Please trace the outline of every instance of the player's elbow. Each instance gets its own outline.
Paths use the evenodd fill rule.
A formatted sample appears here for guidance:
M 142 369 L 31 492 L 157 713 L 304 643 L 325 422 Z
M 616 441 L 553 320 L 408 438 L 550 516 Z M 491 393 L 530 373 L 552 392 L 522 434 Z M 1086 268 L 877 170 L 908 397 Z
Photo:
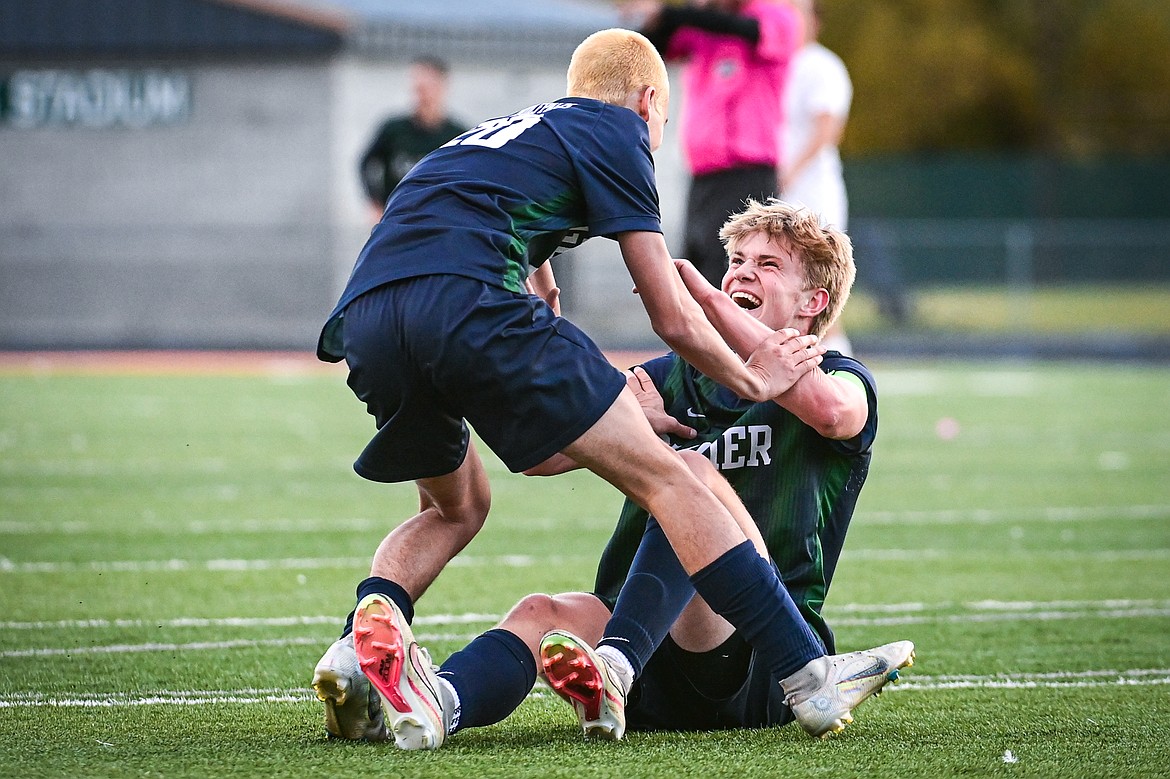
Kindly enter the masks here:
M 854 437 L 860 433 L 864 425 L 865 419 L 852 412 L 850 408 L 843 404 L 833 404 L 829 406 L 821 408 L 815 418 L 808 422 L 814 428 L 818 434 L 824 438 L 832 440 L 846 440 Z
M 695 319 L 683 312 L 678 315 L 667 317 L 660 317 L 651 322 L 652 328 L 657 336 L 670 346 L 677 349 L 678 344 L 686 345 L 696 340 L 698 329 Z

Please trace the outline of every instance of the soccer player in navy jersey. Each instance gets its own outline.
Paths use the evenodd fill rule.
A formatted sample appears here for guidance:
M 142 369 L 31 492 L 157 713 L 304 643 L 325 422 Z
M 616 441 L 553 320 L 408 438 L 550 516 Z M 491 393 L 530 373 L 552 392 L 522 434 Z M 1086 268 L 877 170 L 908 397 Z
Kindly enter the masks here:
M 468 424 L 514 473 L 538 468 L 555 456 L 565 456 L 609 481 L 655 516 L 696 588 L 713 609 L 741 629 L 781 679 L 825 656 L 822 647 L 789 641 L 799 614 L 769 563 L 757 553 L 730 509 L 654 434 L 624 378 L 585 334 L 557 314 L 549 256 L 592 235 L 615 239 L 656 332 L 680 355 L 741 397 L 760 400 L 778 396 L 802 373 L 814 371 L 823 356 L 814 336 L 760 338 L 746 362 L 728 346 L 684 287 L 662 236 L 651 152 L 660 145 L 668 107 L 668 77 L 662 59 L 643 36 L 624 29 L 591 34 L 575 51 L 568 70 L 568 96 L 481 123 L 423 158 L 396 187 L 317 343 L 321 360 L 347 362 L 349 386 L 374 418 L 378 430 L 354 464 L 357 474 L 372 481 L 415 481 L 421 510 L 389 533 L 375 552 L 369 576 L 357 586 L 357 606 L 341 637 L 316 664 L 312 685 L 325 706 L 326 731 L 337 737 L 394 740 L 402 748 L 436 748 L 446 736 L 437 678 L 410 628 L 416 602 L 450 560 L 473 538 L 486 519 L 491 496 L 485 469 L 470 439 Z
M 587 735 L 619 739 L 624 729 L 701 730 L 782 725 L 794 718 L 786 698 L 802 680 L 779 682 L 740 633 L 697 598 L 656 522 L 639 506 L 628 500 L 598 567 L 595 592 L 527 596 L 499 624 L 450 657 L 439 670 L 451 730 L 496 723 L 518 706 L 535 682 L 540 653 L 551 685 L 574 706 Z M 876 385 L 868 369 L 855 359 L 830 351 L 817 372 L 806 374 L 776 399 L 758 403 L 738 397 L 672 353 L 634 368 L 626 376 L 658 431 L 666 433 L 696 473 L 717 493 L 736 492 L 754 521 L 746 532 L 774 561 L 805 623 L 829 654 L 835 651 L 834 638 L 821 612 L 859 494 L 868 473 L 877 425 Z M 855 275 L 850 246 L 844 234 L 821 226 L 813 213 L 776 201 L 766 204 L 751 202 L 720 231 L 731 258 L 719 292 L 708 285 L 693 267 L 682 265 L 685 280 L 713 319 L 747 317 L 790 336 L 824 332 L 840 314 Z M 832 660 L 862 671 L 847 709 L 879 689 L 893 671 L 911 661 L 913 646 L 907 641 L 840 656 Z M 805 717 L 801 724 L 816 736 L 837 729 L 850 720 L 837 701 L 831 701 L 821 717 Z M 626 695 L 615 676 L 638 676 Z M 498 645 L 515 646 L 509 656 L 498 657 Z M 610 669 L 627 664 L 624 674 Z

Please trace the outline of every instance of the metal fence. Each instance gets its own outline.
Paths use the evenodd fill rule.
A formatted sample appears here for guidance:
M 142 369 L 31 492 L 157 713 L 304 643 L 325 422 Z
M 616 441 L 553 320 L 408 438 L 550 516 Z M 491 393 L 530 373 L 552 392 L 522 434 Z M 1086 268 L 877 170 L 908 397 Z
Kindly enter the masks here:
M 1170 220 L 1005 219 L 857 219 L 850 228 L 862 263 L 867 254 L 888 254 L 907 284 L 1003 284 L 1020 289 L 1036 284 L 1135 282 L 1170 282 Z

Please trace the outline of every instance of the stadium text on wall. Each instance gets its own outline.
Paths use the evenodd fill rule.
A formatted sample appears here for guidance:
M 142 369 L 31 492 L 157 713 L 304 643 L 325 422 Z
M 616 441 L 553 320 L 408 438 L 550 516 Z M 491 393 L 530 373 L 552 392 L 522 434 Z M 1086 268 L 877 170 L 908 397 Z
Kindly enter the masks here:
M 186 73 L 154 69 L 138 70 L 93 69 L 89 70 L 44 69 L 16 71 L 0 79 L 0 121 L 6 127 L 18 129 L 58 127 L 105 128 L 111 127 L 140 128 L 183 123 L 188 119 L 191 109 L 191 79 Z

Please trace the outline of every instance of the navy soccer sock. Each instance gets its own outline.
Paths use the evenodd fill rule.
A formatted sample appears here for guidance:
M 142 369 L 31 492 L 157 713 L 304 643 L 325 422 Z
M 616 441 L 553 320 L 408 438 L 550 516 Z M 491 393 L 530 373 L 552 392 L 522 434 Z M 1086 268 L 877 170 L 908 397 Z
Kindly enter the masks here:
M 783 680 L 812 660 L 825 654 L 818 639 L 802 616 L 771 564 L 759 555 L 750 541 L 743 541 L 690 578 L 694 587 L 715 612 L 727 619 L 756 650 L 777 680 Z
M 376 593 L 384 595 L 395 603 L 402 612 L 408 624 L 412 623 L 414 614 L 413 604 L 409 596 L 403 588 L 395 582 L 379 577 L 370 577 L 360 582 L 357 587 L 356 592 L 358 602 L 368 595 Z M 351 610 L 347 616 L 344 628 L 341 637 L 343 638 L 352 632 L 355 609 Z
M 450 656 L 442 665 L 438 673 L 455 687 L 460 703 L 458 719 L 454 724 L 454 729 L 492 725 L 504 719 L 521 704 L 535 683 L 537 675 L 536 663 L 526 644 L 515 634 L 503 629 L 495 628 L 480 635 L 464 648 Z
M 629 573 L 620 591 L 612 614 L 598 646 L 610 646 L 620 651 L 629 661 L 636 679 L 696 591 L 660 526 L 651 518 L 636 553 Z

